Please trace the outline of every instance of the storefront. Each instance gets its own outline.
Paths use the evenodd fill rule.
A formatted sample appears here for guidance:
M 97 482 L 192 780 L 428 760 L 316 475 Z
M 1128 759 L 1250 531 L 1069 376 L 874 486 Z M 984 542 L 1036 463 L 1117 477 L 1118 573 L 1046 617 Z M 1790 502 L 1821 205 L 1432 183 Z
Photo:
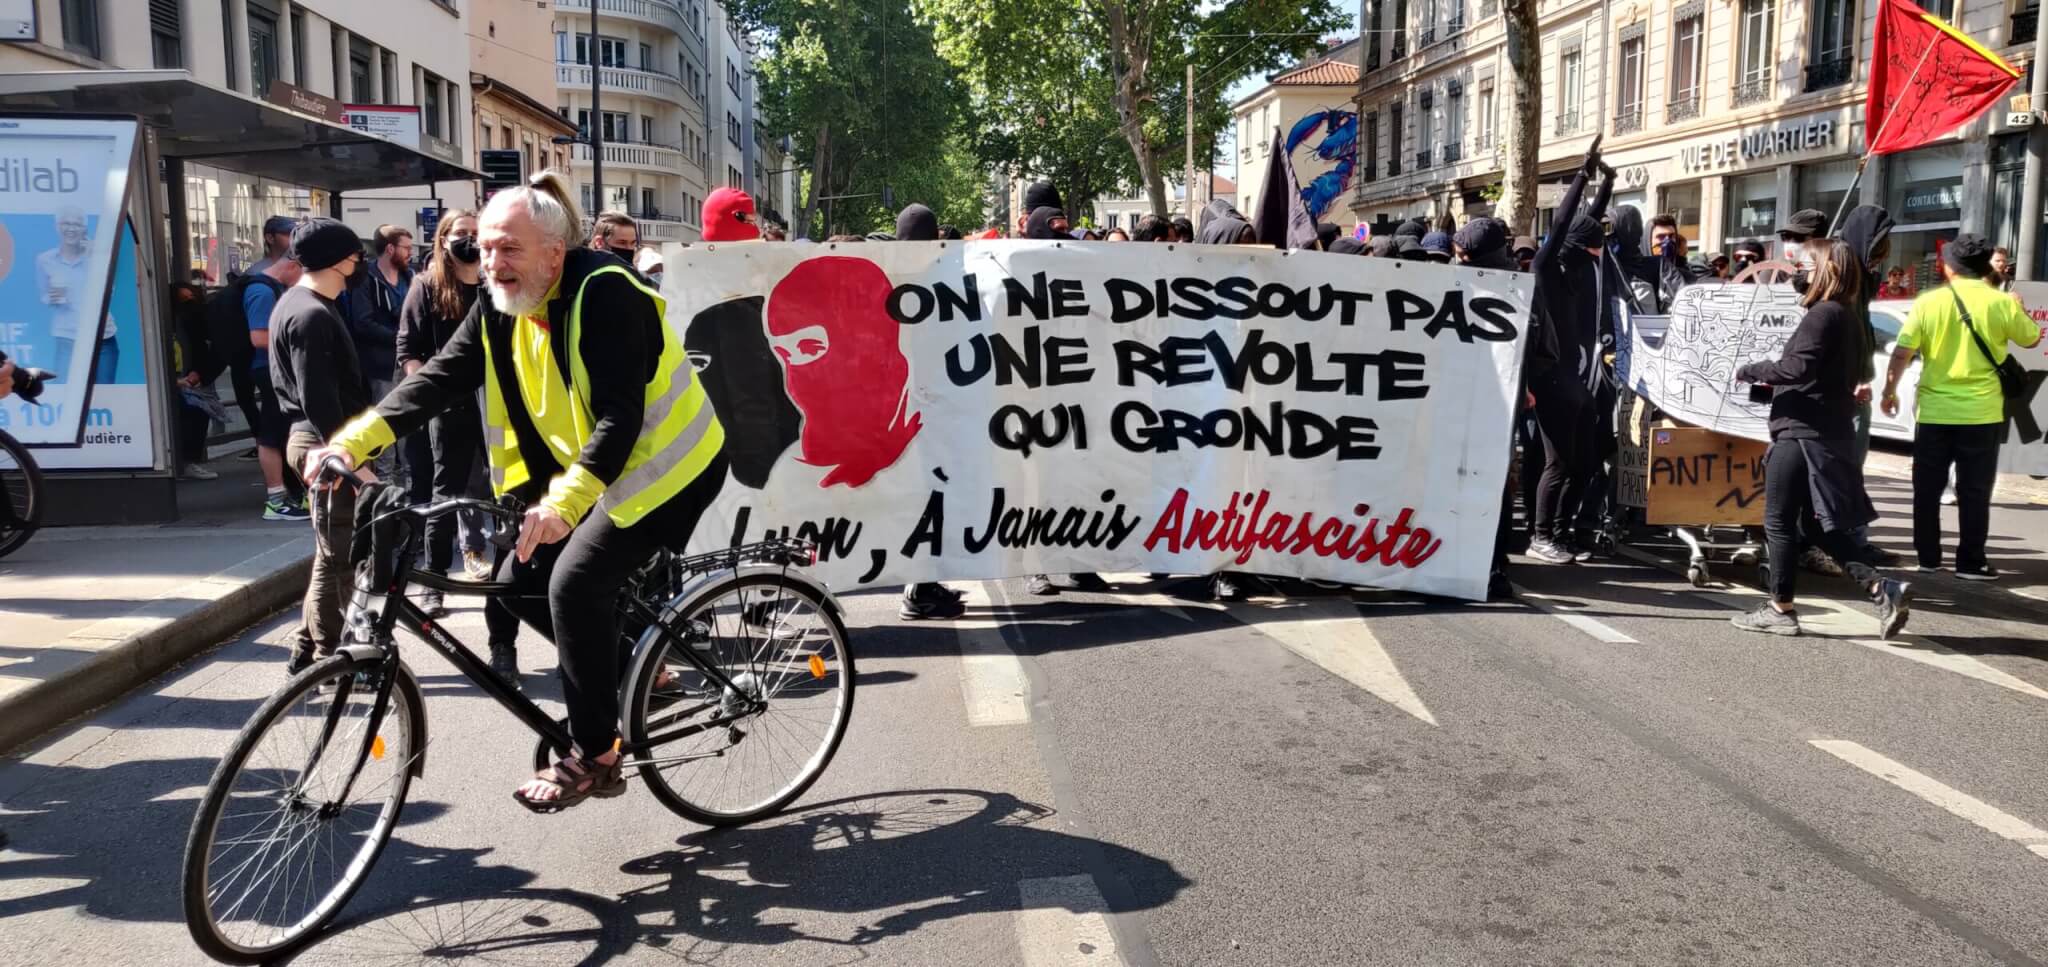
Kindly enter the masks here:
M 1941 279 L 1936 262 L 1941 247 L 1958 235 L 1964 216 L 1964 143 L 1952 142 L 1895 154 L 1886 158 L 1886 196 L 1884 206 L 1896 221 L 1891 237 L 1891 251 L 1887 266 L 1905 266 L 1916 290 L 1940 284 Z

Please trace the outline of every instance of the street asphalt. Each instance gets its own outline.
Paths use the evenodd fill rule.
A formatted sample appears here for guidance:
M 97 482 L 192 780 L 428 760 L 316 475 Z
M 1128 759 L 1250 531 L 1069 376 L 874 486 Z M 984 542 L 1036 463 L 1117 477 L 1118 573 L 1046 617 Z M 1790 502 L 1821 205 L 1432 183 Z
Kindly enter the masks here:
M 1020 580 L 967 585 L 974 608 L 961 624 L 899 622 L 893 593 L 845 598 L 860 675 L 853 727 L 826 776 L 785 815 L 739 830 L 709 831 L 672 815 L 641 791 L 540 818 L 509 800 L 532 760 L 532 738 L 422 645 L 403 643 L 427 690 L 433 743 L 395 839 L 338 925 L 292 963 L 310 965 L 874 964 L 878 965 L 2048 964 L 2048 602 L 1958 594 L 1950 576 L 1924 578 L 1907 641 L 1884 645 L 1847 585 L 1809 579 L 1805 613 L 1817 634 L 1788 640 L 1740 634 L 1727 619 L 1761 598 L 1741 588 L 1696 592 L 1662 569 L 1616 560 L 1585 567 L 1516 567 L 1521 602 L 1475 606 L 1379 592 L 1307 594 L 1218 607 L 1189 597 L 1194 585 L 1125 575 L 1113 592 L 1028 598 Z M 0 963 L 170 966 L 202 961 L 183 928 L 177 887 L 183 840 L 203 783 L 242 721 L 280 681 L 289 618 L 281 615 L 1 766 Z M 551 651 L 529 635 L 521 653 L 530 692 L 555 697 Z M 480 613 L 462 608 L 445 625 L 480 646 Z

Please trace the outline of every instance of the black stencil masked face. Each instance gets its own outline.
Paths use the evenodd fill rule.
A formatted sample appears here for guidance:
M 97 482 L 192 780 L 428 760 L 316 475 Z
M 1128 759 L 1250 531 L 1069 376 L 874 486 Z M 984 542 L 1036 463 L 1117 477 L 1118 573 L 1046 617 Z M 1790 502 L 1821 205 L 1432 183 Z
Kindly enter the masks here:
M 786 393 L 782 368 L 773 352 L 765 329 L 762 297 L 750 297 L 717 304 L 698 313 L 685 330 L 685 350 L 726 433 L 725 451 L 733 479 L 754 490 L 764 487 L 776 460 L 800 435 L 802 417 Z

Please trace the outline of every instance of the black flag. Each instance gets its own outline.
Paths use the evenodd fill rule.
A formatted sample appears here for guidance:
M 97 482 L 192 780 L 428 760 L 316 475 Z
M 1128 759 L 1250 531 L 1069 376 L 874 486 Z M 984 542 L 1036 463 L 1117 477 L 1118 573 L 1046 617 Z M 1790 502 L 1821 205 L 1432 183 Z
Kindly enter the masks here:
M 1255 221 L 1257 237 L 1281 249 L 1318 248 L 1318 238 L 1314 221 L 1307 212 L 1281 129 L 1275 127 L 1269 164 L 1262 186 Z

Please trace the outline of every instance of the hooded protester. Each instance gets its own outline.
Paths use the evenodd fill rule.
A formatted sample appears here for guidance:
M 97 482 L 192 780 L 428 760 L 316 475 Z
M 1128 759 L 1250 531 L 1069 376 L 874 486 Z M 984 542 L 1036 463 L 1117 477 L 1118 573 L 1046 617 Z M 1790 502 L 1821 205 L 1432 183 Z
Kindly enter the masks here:
M 1888 210 L 1872 205 L 1861 205 L 1849 210 L 1835 236 L 1850 247 L 1863 274 L 1855 288 L 1856 297 L 1849 308 L 1868 330 L 1870 323 L 1870 305 L 1883 281 L 1880 267 L 1889 257 L 1891 236 L 1895 222 Z M 1868 398 L 1858 398 L 1855 428 L 1855 456 L 1859 467 L 1868 452 L 1872 417 L 1872 405 Z M 1870 557 L 1877 565 L 1888 567 L 1898 563 L 1898 555 L 1888 549 L 1870 546 Z M 1859 376 L 1863 385 L 1873 384 L 1877 379 L 1874 357 L 1867 353 Z M 1850 537 L 1868 547 L 1868 525 L 1852 528 Z M 1869 330 L 1868 345 L 1878 345 L 1874 330 Z M 1824 239 L 1813 244 L 1824 244 Z
M 1557 208 L 1551 229 L 1535 258 L 1536 304 L 1551 335 L 1532 341 L 1527 385 L 1536 402 L 1536 417 L 1546 458 L 1534 511 L 1535 533 L 1528 554 L 1542 563 L 1571 564 L 1584 553 L 1568 546 L 1574 536 L 1566 531 L 1568 508 L 1576 508 L 1593 475 L 1598 452 L 1588 445 L 1597 431 L 1593 392 L 1601 381 L 1599 325 L 1602 315 L 1601 281 L 1597 260 L 1605 250 L 1605 234 L 1600 223 L 1614 181 L 1613 171 L 1593 156 L 1579 171 Z M 1604 177 L 1591 207 L 1579 210 L 1585 183 L 1598 170 Z M 1544 366 L 1548 339 L 1554 338 L 1554 365 Z
M 1666 313 L 1677 286 L 1666 289 L 1663 260 L 1647 253 L 1644 243 L 1645 224 L 1641 212 L 1633 206 L 1623 205 L 1614 212 L 1612 221 L 1613 229 L 1609 239 L 1609 259 L 1604 263 L 1609 273 L 1609 289 L 1629 302 L 1635 312 L 1661 315 Z
M 1398 239 L 1392 236 L 1375 236 L 1369 240 L 1367 254 L 1372 257 L 1387 258 L 1398 258 Z
M 1331 245 L 1341 236 L 1341 229 L 1334 223 L 1317 223 L 1316 228 L 1319 249 L 1326 252 L 1331 250 Z
M 927 206 L 913 202 L 901 211 L 896 220 L 895 239 L 903 241 L 931 241 L 939 239 L 939 226 L 934 212 Z
M 1361 242 L 1354 238 L 1347 236 L 1340 236 L 1329 244 L 1327 251 L 1332 254 L 1353 255 L 1363 255 L 1367 254 L 1365 247 Z
M 1063 200 L 1056 187 L 1049 181 L 1041 180 L 1032 183 L 1025 189 L 1022 199 L 1024 211 L 1028 213 L 1034 212 L 1039 208 L 1048 207 L 1058 209 L 1064 209 Z
M 1027 218 L 1025 226 L 1025 238 L 1043 240 L 1066 240 L 1071 238 L 1066 214 L 1058 208 L 1049 206 L 1042 206 L 1032 210 Z
M 1172 240 L 1181 243 L 1192 243 L 1196 241 L 1196 232 L 1192 221 L 1185 216 L 1176 216 L 1171 219 L 1171 224 L 1174 236 Z
M 1432 261 L 1432 256 L 1429 250 L 1425 248 L 1418 239 L 1406 236 L 1396 236 L 1393 240 L 1395 248 L 1394 257 L 1404 260 L 1425 262 Z
M 1472 267 L 1521 272 L 1521 267 L 1508 250 L 1508 230 L 1504 222 L 1491 218 L 1480 218 L 1469 222 L 1458 230 L 1453 240 L 1457 256 L 1461 263 Z
M 728 242 L 754 240 L 761 236 L 756 220 L 754 199 L 738 188 L 723 187 L 712 191 L 702 205 L 702 240 Z
M 1397 237 L 1408 237 L 1420 242 L 1429 230 L 1425 219 L 1417 217 L 1409 219 L 1398 226 L 1393 234 Z
M 1425 236 L 1420 243 L 1427 260 L 1441 264 L 1449 264 L 1453 259 L 1453 246 L 1451 236 L 1443 231 L 1434 231 Z
M 1196 238 L 1197 243 L 1221 245 L 1256 244 L 1258 240 L 1255 232 L 1247 219 L 1226 200 L 1214 199 L 1204 209 L 1204 219 Z

